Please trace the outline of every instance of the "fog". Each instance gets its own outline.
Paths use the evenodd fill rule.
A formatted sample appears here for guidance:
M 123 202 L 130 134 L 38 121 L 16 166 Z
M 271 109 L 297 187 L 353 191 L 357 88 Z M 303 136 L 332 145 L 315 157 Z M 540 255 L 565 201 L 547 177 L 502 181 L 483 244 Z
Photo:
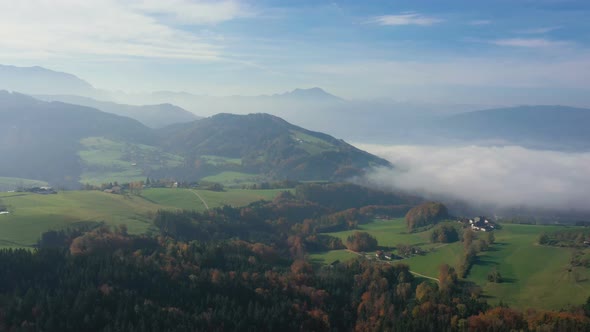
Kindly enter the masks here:
M 454 199 L 473 204 L 506 208 L 523 207 L 561 210 L 570 209 L 586 212 L 590 211 L 590 153 L 570 153 L 527 149 L 519 146 L 493 147 L 471 146 L 450 146 L 446 147 L 397 145 L 390 146 L 378 145 L 356 144 L 356 146 L 389 160 L 396 167 L 392 169 L 379 169 L 369 174 L 368 179 L 371 183 L 390 188 L 402 190 L 432 198 L 444 197 L 450 200 Z

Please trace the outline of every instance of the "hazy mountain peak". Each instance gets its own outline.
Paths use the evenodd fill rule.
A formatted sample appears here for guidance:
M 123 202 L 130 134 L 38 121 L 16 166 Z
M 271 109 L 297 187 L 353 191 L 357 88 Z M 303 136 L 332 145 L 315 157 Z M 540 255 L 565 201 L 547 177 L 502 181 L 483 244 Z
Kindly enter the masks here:
M 93 86 L 87 82 L 72 74 L 51 70 L 40 66 L 28 67 L 21 67 L 9 65 L 0 65 L 0 89 L 15 91 L 32 94 L 90 94 L 94 92 Z
M 336 100 L 340 101 L 343 99 L 327 92 L 321 88 L 317 87 L 312 88 L 305 89 L 303 88 L 297 88 L 291 91 L 281 94 L 274 96 L 284 97 L 305 99 L 324 100 Z

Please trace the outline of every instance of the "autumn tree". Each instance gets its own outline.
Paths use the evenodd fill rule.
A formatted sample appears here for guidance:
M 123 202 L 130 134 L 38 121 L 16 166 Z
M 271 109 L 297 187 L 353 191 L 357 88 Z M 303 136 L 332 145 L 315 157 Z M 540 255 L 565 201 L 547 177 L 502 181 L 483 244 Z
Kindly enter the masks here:
M 445 219 L 449 218 L 448 210 L 447 210 L 446 206 L 441 203 L 433 202 L 428 202 L 417 206 L 408 211 L 405 217 L 407 225 L 409 231 L 412 231 L 417 228 L 437 223 Z
M 455 242 L 459 240 L 459 236 L 457 231 L 455 227 L 451 225 L 441 225 L 434 229 L 431 234 L 430 239 L 432 243 L 450 243 Z
M 377 239 L 366 232 L 360 232 L 356 231 L 346 239 L 346 247 L 350 250 L 357 252 L 364 251 L 371 251 L 376 249 L 378 245 Z

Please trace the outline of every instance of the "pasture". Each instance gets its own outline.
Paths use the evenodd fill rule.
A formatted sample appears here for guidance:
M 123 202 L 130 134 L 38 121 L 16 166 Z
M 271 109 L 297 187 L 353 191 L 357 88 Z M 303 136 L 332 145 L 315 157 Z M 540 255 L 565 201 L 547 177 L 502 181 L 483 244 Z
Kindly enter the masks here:
M 34 245 L 42 233 L 47 230 L 64 228 L 73 223 L 84 221 L 102 221 L 110 225 L 127 224 L 130 233 L 143 233 L 151 229 L 151 221 L 150 214 L 158 210 L 159 206 L 139 197 L 107 194 L 99 191 L 67 191 L 52 195 L 41 195 L 30 193 L 0 193 L 0 198 L 8 207 L 10 214 L 0 216 L 0 244 L 18 247 L 25 247 Z
M 48 230 L 62 229 L 74 223 L 86 221 L 104 222 L 108 225 L 116 225 L 123 224 L 127 225 L 129 232 L 137 234 L 155 230 L 151 222 L 154 213 L 161 209 L 184 209 L 205 210 L 204 206 L 195 191 L 205 200 L 210 208 L 219 207 L 224 205 L 241 206 L 263 199 L 271 200 L 282 190 L 230 190 L 222 192 L 216 192 L 201 190 L 155 188 L 142 191 L 143 196 L 110 194 L 99 191 L 66 191 L 53 195 L 42 195 L 30 193 L 0 193 L 0 199 L 8 208 L 9 214 L 0 215 L 0 248 L 11 247 L 29 247 L 35 244 L 42 233 Z
M 205 201 L 210 208 L 221 207 L 225 205 L 234 206 L 243 206 L 259 200 L 271 200 L 284 189 L 255 190 L 235 189 L 230 189 L 220 192 L 206 190 L 188 189 L 151 188 L 142 191 L 142 197 L 154 203 L 165 207 L 200 211 L 205 210 L 205 206 L 198 197 L 199 196 Z
M 564 226 L 506 225 L 500 230 L 495 231 L 496 243 L 487 251 L 481 252 L 466 279 L 481 286 L 489 302 L 495 304 L 502 302 L 516 308 L 527 308 L 558 309 L 570 305 L 582 304 L 590 295 L 590 269 L 582 267 L 571 267 L 569 262 L 574 249 L 543 246 L 536 244 L 540 233 L 561 230 Z M 460 261 L 464 250 L 461 242 L 434 245 L 428 243 L 430 231 L 408 234 L 403 219 L 385 220 L 377 220 L 359 227 L 359 231 L 365 231 L 376 237 L 381 247 L 393 247 L 400 243 L 417 245 L 428 252 L 424 255 L 420 255 L 397 261 L 409 265 L 412 271 L 431 277 L 437 278 L 439 266 L 445 263 L 455 267 Z M 327 264 L 335 260 L 342 261 L 356 256 L 341 249 L 329 252 L 312 254 L 310 258 L 315 262 Z M 504 279 L 503 283 L 495 283 L 487 281 L 487 275 L 494 268 L 498 270 Z M 345 240 L 353 231 L 327 233 Z
M 26 188 L 46 186 L 49 184 L 44 181 L 28 179 L 20 178 L 4 177 L 0 177 L 0 191 L 7 191 L 16 190 L 19 188 Z
M 157 148 L 139 144 L 121 143 L 99 137 L 92 137 L 81 140 L 82 150 L 78 152 L 83 166 L 83 172 L 81 176 L 80 182 L 96 185 L 112 182 L 127 183 L 125 182 L 145 180 L 148 171 L 162 168 L 179 166 L 184 162 L 183 158 L 174 154 L 166 153 Z

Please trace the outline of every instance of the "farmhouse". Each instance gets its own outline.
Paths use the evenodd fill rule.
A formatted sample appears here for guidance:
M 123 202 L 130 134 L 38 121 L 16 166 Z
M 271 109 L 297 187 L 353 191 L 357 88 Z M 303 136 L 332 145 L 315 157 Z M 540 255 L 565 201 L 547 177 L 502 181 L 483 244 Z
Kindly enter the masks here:
M 468 227 L 475 231 L 480 231 L 484 232 L 489 231 L 493 231 L 497 226 L 495 223 L 484 216 L 480 216 L 473 218 L 462 218 L 458 220 L 458 223 L 462 223 L 464 227 Z
M 57 194 L 57 193 L 52 187 L 46 186 L 42 186 L 44 187 L 34 187 L 27 190 L 26 191 L 33 193 L 45 195 L 50 194 Z
M 116 194 L 121 194 L 121 190 L 122 191 L 120 186 L 113 186 L 113 187 L 109 189 L 105 189 L 104 191 L 105 193 Z

